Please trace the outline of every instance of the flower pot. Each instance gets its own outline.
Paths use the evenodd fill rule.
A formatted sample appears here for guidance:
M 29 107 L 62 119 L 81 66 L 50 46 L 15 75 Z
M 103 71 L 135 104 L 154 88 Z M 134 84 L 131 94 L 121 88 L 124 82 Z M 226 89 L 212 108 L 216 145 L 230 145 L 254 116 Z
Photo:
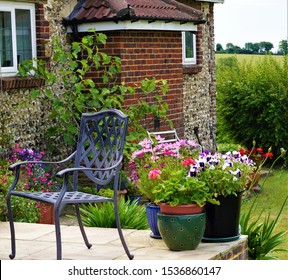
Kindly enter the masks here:
M 201 240 L 204 242 L 227 242 L 231 241 L 236 240 L 240 237 L 239 226 L 241 205 L 242 195 L 241 191 L 237 196 L 233 195 L 230 195 L 226 197 L 222 196 L 219 196 L 220 205 L 210 204 L 212 203 L 207 203 L 205 207 L 206 213 L 206 227 L 203 239 Z
M 161 208 L 157 205 L 153 204 L 149 203 L 151 204 L 146 204 L 146 213 L 148 224 L 152 232 L 151 231 L 150 237 L 156 239 L 161 239 L 161 236 L 158 228 L 157 221 L 157 214 L 159 213 L 160 209 Z
M 54 205 L 46 203 L 41 203 L 40 206 L 40 216 L 38 222 L 38 223 L 45 224 L 54 224 Z
M 176 251 L 189 250 L 193 250 L 197 248 L 202 238 L 204 233 L 205 227 L 206 214 L 204 213 L 189 215 L 169 215 L 158 213 L 158 226 L 162 239 L 170 250 Z
M 140 196 L 135 195 L 137 196 L 128 196 L 127 200 L 129 200 L 131 204 L 133 201 L 136 201 L 139 206 L 141 200 L 141 196 L 139 195 Z
M 157 204 L 160 206 L 160 211 L 162 214 L 173 215 L 186 215 L 191 214 L 189 215 L 195 214 L 199 214 L 203 212 L 203 208 L 196 204 L 183 204 L 175 206 L 171 206 L 170 204 L 166 203 L 161 203 Z

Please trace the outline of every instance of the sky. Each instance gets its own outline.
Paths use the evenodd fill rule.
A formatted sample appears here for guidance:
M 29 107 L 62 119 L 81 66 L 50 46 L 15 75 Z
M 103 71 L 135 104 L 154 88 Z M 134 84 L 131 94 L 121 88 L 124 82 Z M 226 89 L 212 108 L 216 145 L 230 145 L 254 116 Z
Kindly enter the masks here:
M 267 41 L 272 43 L 274 47 L 272 50 L 274 52 L 278 50 L 279 42 L 282 40 L 287 39 L 288 33 L 288 18 L 287 20 L 288 12 L 288 0 L 225 0 L 223 4 L 215 4 L 215 19 L 215 44 L 220 43 L 225 50 L 226 48 L 226 44 L 231 43 L 242 48 L 244 47 L 245 43 L 250 42 L 255 43 L 263 41 Z

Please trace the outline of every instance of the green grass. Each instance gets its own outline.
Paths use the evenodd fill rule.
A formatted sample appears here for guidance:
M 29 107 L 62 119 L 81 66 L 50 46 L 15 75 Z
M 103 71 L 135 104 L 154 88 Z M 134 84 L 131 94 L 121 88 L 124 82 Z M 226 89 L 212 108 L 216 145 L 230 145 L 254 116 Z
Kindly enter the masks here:
M 288 171 L 285 169 L 281 170 L 277 170 L 273 172 L 273 176 L 269 176 L 266 181 L 261 190 L 257 198 L 255 212 L 252 217 L 257 217 L 264 208 L 264 212 L 261 219 L 264 219 L 270 212 L 271 218 L 275 218 L 277 215 L 285 198 L 288 194 Z M 277 225 L 276 228 L 275 233 L 281 231 L 288 231 L 288 203 L 286 203 Z M 242 213 L 247 213 L 253 201 L 253 195 L 250 200 L 244 200 L 242 207 Z M 281 260 L 288 260 L 288 252 L 278 252 L 273 254 Z M 285 242 L 278 248 L 288 249 L 288 232 L 285 236 Z M 260 184 L 263 183 L 264 179 L 260 180 Z
M 217 65 L 217 60 L 220 58 L 236 57 L 240 62 L 246 60 L 244 61 L 250 62 L 252 59 L 252 61 L 256 60 L 255 61 L 263 59 L 265 56 L 266 55 L 246 54 L 218 54 L 217 52 L 216 57 L 216 63 Z M 272 57 L 279 61 L 284 61 L 284 56 L 276 55 L 272 55 Z

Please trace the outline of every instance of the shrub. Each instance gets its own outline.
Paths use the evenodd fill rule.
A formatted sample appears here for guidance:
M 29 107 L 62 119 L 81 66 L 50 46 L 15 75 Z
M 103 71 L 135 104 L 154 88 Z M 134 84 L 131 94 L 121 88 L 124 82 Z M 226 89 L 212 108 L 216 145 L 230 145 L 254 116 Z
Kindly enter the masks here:
M 248 62 L 244 61 L 240 63 L 235 57 L 219 60 L 216 71 L 217 77 L 217 103 L 218 141 L 223 142 L 229 142 L 226 140 L 232 140 L 232 142 L 239 143 L 249 148 L 253 139 L 265 150 L 272 146 L 275 151 L 279 151 L 281 147 L 285 148 L 288 144 L 288 131 L 284 125 L 288 120 L 288 57 L 286 57 L 283 64 L 272 58 L 272 56 L 266 56 L 263 60 Z
M 81 208 L 80 208 L 83 218 L 82 218 L 84 226 L 95 227 L 116 228 L 116 222 L 114 212 L 114 208 L 113 203 L 107 202 L 108 203 L 90 204 Z M 119 199 L 119 214 L 121 222 L 121 227 L 124 229 L 137 229 L 142 230 L 148 228 L 148 226 L 145 207 L 137 204 L 137 201 L 126 201 L 123 199 Z

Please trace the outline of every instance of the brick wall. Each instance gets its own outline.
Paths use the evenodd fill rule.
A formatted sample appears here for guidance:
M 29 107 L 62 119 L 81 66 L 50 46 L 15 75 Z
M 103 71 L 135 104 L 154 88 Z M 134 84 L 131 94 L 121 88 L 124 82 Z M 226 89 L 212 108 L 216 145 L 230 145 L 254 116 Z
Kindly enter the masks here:
M 248 236 L 242 236 L 239 240 L 232 242 L 230 246 L 226 249 L 225 248 L 225 243 L 218 243 L 218 247 L 220 248 L 218 253 L 212 258 L 210 259 L 217 260 L 248 260 Z M 213 247 L 209 248 L 213 251 Z M 216 244 L 210 244 L 214 246 Z
M 173 121 L 175 127 L 179 134 L 183 136 L 184 129 L 183 128 L 184 119 L 183 114 L 183 79 L 182 56 L 182 43 L 181 32 L 149 31 L 121 31 L 115 32 L 107 33 L 108 40 L 105 49 L 106 52 L 121 57 L 121 69 L 120 82 L 124 82 L 129 85 L 137 84 L 146 77 L 150 79 L 154 77 L 157 79 L 164 79 L 168 81 L 169 86 L 169 90 L 165 99 L 169 107 L 168 115 L 169 119 Z M 126 106 L 137 104 L 137 99 L 142 97 L 137 93 L 133 96 L 126 96 L 124 105 Z M 142 121 L 146 128 L 151 130 L 155 129 L 154 124 L 154 118 L 151 116 L 146 116 L 146 119 Z M 165 130 L 169 129 L 169 125 L 160 119 L 160 130 Z M 153 103 L 155 93 L 151 93 L 148 97 L 149 103 Z
M 183 2 L 201 10 L 208 22 L 198 26 L 197 39 L 197 65 L 187 68 L 182 66 L 182 47 L 181 32 L 147 31 L 120 31 L 107 33 L 108 39 L 106 50 L 112 54 L 122 58 L 122 72 L 119 79 L 126 83 L 136 83 L 147 77 L 167 80 L 169 84 L 169 89 L 166 101 L 169 106 L 168 117 L 173 121 L 179 135 L 186 138 L 195 139 L 193 129 L 199 126 L 200 138 L 206 148 L 211 148 L 213 141 L 210 131 L 210 124 L 216 125 L 215 114 L 216 109 L 215 98 L 214 32 L 213 11 L 213 4 L 205 2 L 196 2 L 192 0 L 182 1 Z M 54 36 L 61 38 L 64 47 L 69 48 L 69 44 L 66 43 L 66 32 L 61 23 L 63 16 L 62 12 L 63 8 L 70 4 L 70 0 L 49 0 L 45 6 L 42 1 L 37 1 L 37 49 L 39 58 L 47 56 L 50 50 L 49 44 L 44 44 L 49 37 Z M 24 144 L 45 143 L 43 135 L 50 121 L 44 119 L 48 114 L 49 106 L 39 103 L 37 116 L 35 105 L 30 107 L 35 109 L 35 114 L 26 114 L 25 108 L 17 110 L 14 115 L 16 124 L 12 124 L 16 129 L 19 136 L 16 138 Z M 20 104 L 29 91 L 24 89 L 23 82 L 18 81 L 19 88 L 13 89 L 6 92 L 4 84 L 10 87 L 13 83 L 11 81 L 3 83 L 5 79 L 1 79 L 1 91 L 0 101 L 9 112 L 15 111 L 15 103 Z M 39 120 L 41 115 L 43 125 L 37 128 L 38 134 L 29 134 L 27 128 L 35 119 Z M 146 129 L 154 129 L 153 116 L 148 116 L 143 121 Z M 125 102 L 126 106 L 136 103 L 139 95 L 127 96 Z M 168 125 L 161 121 L 160 130 L 168 129 Z M 148 97 L 149 102 L 153 103 L 153 94 Z M 10 104 L 13 98 L 14 107 Z M 46 112 L 43 116 L 43 107 Z
M 46 54 L 45 45 L 48 40 L 49 40 L 50 34 L 50 26 L 48 21 L 46 20 L 45 15 L 45 9 L 43 4 L 36 4 L 36 30 L 37 50 L 37 57 L 40 58 L 45 58 Z

